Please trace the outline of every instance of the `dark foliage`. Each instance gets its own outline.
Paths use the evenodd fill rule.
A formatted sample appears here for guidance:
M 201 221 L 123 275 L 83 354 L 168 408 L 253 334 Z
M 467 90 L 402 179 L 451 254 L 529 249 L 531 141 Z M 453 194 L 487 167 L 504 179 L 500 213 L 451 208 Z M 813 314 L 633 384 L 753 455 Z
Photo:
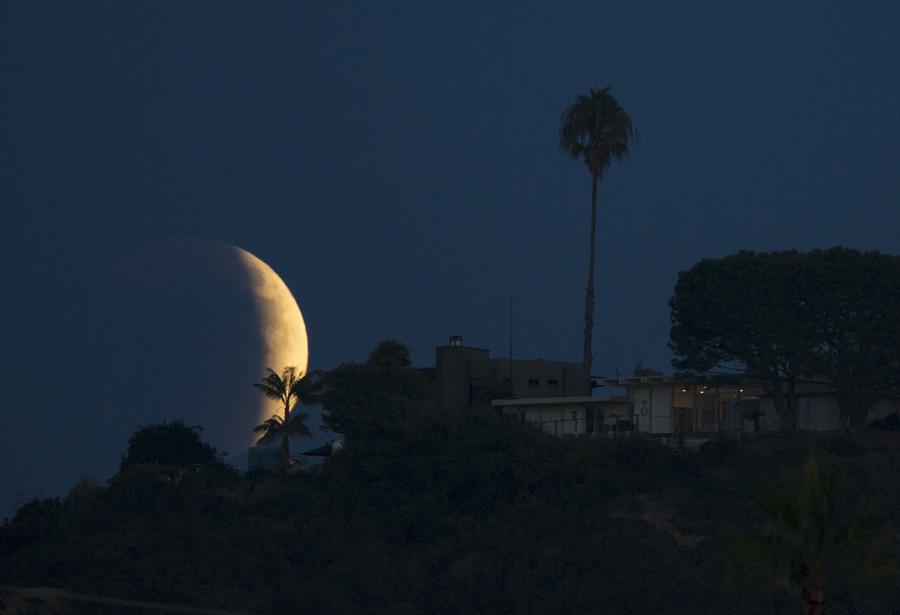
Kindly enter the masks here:
M 725 551 L 730 537 L 751 534 L 764 518 L 750 495 L 771 486 L 785 468 L 799 468 L 811 448 L 818 447 L 839 471 L 848 499 L 870 488 L 880 489 L 894 529 L 900 507 L 896 442 L 847 441 L 866 450 L 863 455 L 844 455 L 847 445 L 805 435 L 762 435 L 736 444 L 722 441 L 706 445 L 697 453 L 680 454 L 636 434 L 622 439 L 553 437 L 529 425 L 489 412 L 441 412 L 425 403 L 418 375 L 404 366 L 348 365 L 327 376 L 335 419 L 351 433 L 344 448 L 317 469 L 288 476 L 239 475 L 219 463 L 184 465 L 128 462 L 105 488 L 81 482 L 62 500 L 32 500 L 0 529 L 0 585 L 52 585 L 85 593 L 262 613 L 773 613 L 793 611 L 795 598 L 762 575 L 734 569 Z M 882 613 L 900 600 L 897 587 L 866 588 L 863 594 L 840 578 L 831 580 L 833 613 Z
M 391 432 L 408 430 L 413 423 L 409 417 L 427 410 L 425 382 L 419 372 L 411 368 L 408 348 L 394 339 L 379 343 L 366 363 L 346 363 L 328 372 L 321 374 L 319 381 L 320 399 L 325 410 L 323 418 L 326 428 L 342 434 L 351 442 L 358 439 L 377 440 L 383 439 Z
M 133 464 L 165 464 L 179 466 L 214 463 L 219 460 L 216 449 L 207 443 L 202 441 L 200 437 L 201 427 L 188 427 L 181 421 L 171 421 L 164 423 L 144 426 L 138 429 L 130 438 L 127 452 L 121 461 L 120 468 L 123 470 Z
M 824 378 L 836 387 L 845 427 L 864 427 L 868 409 L 879 400 L 900 393 L 900 257 L 878 253 L 834 248 L 803 253 L 794 251 L 763 253 L 743 252 L 722 258 L 704 259 L 680 275 L 670 302 L 672 325 L 669 344 L 675 354 L 675 367 L 692 373 L 725 367 L 737 368 L 760 381 L 766 393 L 773 397 L 782 429 L 793 429 L 796 419 L 796 388 L 803 378 Z
M 387 368 L 407 368 L 411 366 L 411 360 L 409 348 L 401 342 L 395 339 L 391 339 L 380 342 L 371 353 L 367 362 L 368 366 L 373 366 Z
M 900 414 L 894 413 L 871 422 L 870 427 L 877 429 L 888 431 L 900 431 Z
M 801 257 L 797 252 L 763 253 L 742 252 L 725 258 L 702 260 L 687 271 L 680 273 L 674 295 L 670 300 L 672 326 L 670 346 L 675 354 L 674 365 L 680 370 L 702 372 L 721 366 L 740 366 L 748 376 L 759 378 L 766 392 L 774 397 L 782 429 L 793 429 L 796 411 L 795 389 L 800 378 L 814 370 L 814 320 L 804 299 L 809 293 L 797 264 Z
M 839 396 L 845 424 L 857 428 L 866 427 L 869 408 L 879 400 L 900 394 L 900 263 L 900 257 L 871 251 L 863 252 L 841 248 L 814 251 L 806 255 L 805 271 L 815 290 L 809 301 L 815 310 L 817 354 L 816 371 L 835 385 Z
M 644 439 L 558 439 L 491 413 L 447 414 L 424 410 L 408 415 L 404 428 L 385 428 L 379 439 L 359 439 L 312 473 L 289 476 L 214 476 L 202 472 L 166 473 L 171 466 L 129 465 L 104 488 L 81 483 L 61 500 L 35 500 L 22 507 L 13 520 L 0 529 L 0 584 L 55 585 L 87 593 L 261 612 L 626 613 L 652 612 L 729 613 L 789 612 L 795 599 L 765 578 L 732 568 L 724 548 L 731 536 L 751 533 L 762 518 L 750 495 L 771 486 L 785 467 L 799 468 L 811 446 L 818 446 L 840 472 L 850 498 L 879 481 L 893 515 L 900 507 L 887 448 L 848 458 L 835 441 L 767 436 L 735 444 L 718 443 L 684 456 Z M 861 594 L 843 594 L 840 578 L 834 584 L 833 612 L 873 612 L 899 598 L 897 588 L 884 586 Z

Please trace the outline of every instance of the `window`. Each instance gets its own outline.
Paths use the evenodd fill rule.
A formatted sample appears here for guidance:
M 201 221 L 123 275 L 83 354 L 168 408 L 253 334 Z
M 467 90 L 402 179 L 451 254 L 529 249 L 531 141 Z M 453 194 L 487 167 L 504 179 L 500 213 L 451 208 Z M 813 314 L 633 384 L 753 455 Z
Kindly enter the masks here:
M 529 388 L 538 388 L 539 386 L 539 380 L 537 379 L 530 379 L 529 378 L 528 383 Z
M 547 386 L 550 388 L 559 388 L 559 381 L 556 379 L 548 379 Z

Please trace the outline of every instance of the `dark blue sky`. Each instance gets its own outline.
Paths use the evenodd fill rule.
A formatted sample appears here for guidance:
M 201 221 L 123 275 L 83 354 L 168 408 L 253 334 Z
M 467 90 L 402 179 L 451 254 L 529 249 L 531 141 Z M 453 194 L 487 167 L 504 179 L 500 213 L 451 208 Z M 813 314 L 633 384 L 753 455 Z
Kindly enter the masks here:
M 515 297 L 515 351 L 521 356 L 579 360 L 590 182 L 584 167 L 556 150 L 559 115 L 579 92 L 609 83 L 642 135 L 631 156 L 608 172 L 600 191 L 595 372 L 630 369 L 636 360 L 669 370 L 667 305 L 677 274 L 699 259 L 737 251 L 843 245 L 897 252 L 900 206 L 900 4 L 834 2 L 554 3 L 214 3 L 79 3 L 7 2 L 0 9 L 0 181 L 3 337 L 3 455 L 20 456 L 41 446 L 40 434 L 26 425 L 49 421 L 65 406 L 67 375 L 80 363 L 90 289 L 128 254 L 152 241 L 186 235 L 215 238 L 241 246 L 268 262 L 295 292 L 310 328 L 314 368 L 363 358 L 378 340 L 394 336 L 410 344 L 416 364 L 431 364 L 434 347 L 455 333 L 500 355 L 506 348 L 506 296 Z

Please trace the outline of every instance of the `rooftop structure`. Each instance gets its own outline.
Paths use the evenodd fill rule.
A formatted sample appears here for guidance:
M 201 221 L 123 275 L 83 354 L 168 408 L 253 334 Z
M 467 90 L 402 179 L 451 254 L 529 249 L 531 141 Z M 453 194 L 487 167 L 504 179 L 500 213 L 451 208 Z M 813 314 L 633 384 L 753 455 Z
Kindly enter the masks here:
M 490 407 L 492 399 L 503 398 L 553 398 L 582 395 L 588 392 L 580 363 L 534 359 L 491 358 L 487 349 L 463 345 L 461 336 L 452 336 L 448 345 L 436 347 L 435 367 L 422 370 L 430 381 L 432 392 L 440 408 L 447 409 L 469 407 Z

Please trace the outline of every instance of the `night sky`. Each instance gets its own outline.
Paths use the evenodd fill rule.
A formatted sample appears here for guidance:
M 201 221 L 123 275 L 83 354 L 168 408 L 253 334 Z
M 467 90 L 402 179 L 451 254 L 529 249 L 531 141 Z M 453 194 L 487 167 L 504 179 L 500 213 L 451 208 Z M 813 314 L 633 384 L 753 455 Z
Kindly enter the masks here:
M 95 442 L 101 421 L 85 420 L 92 402 L 105 396 L 103 374 L 86 367 L 97 320 L 97 288 L 129 255 L 153 242 L 180 236 L 208 237 L 238 245 L 265 260 L 294 291 L 310 328 L 312 368 L 326 368 L 365 357 L 377 341 L 393 336 L 409 344 L 416 365 L 432 365 L 434 348 L 455 334 L 498 355 L 506 354 L 506 297 L 513 295 L 515 354 L 520 357 L 580 360 L 590 191 L 586 168 L 557 151 L 559 115 L 578 93 L 609 84 L 641 133 L 630 158 L 614 165 L 600 186 L 595 374 L 632 370 L 635 361 L 669 371 L 667 302 L 678 272 L 704 257 L 751 250 L 845 246 L 898 252 L 900 217 L 900 4 L 823 2 L 671 3 L 600 2 L 432 3 L 229 3 L 19 2 L 0 7 L 0 166 L 2 333 L 0 456 L 0 517 L 28 494 L 57 495 L 83 473 L 103 480 L 126 443 L 112 442 L 105 454 L 83 463 L 85 442 Z

